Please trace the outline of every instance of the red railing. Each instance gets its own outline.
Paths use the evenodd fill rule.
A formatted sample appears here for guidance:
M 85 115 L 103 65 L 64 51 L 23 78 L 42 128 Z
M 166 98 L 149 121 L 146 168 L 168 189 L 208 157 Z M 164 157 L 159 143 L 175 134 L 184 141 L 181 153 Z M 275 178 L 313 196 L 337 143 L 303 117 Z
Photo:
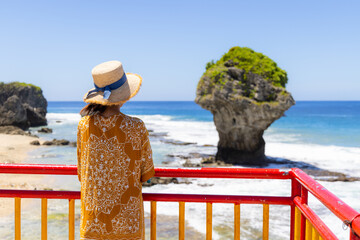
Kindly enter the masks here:
M 350 228 L 350 240 L 360 240 L 360 216 L 358 212 L 353 209 L 330 192 L 321 185 L 299 169 L 292 169 L 289 171 L 284 171 L 277 169 L 255 169 L 233 168 L 156 168 L 156 177 L 207 178 L 271 179 L 283 179 L 291 180 L 291 196 L 250 196 L 218 195 L 196 194 L 175 194 L 143 193 L 144 201 L 151 201 L 151 239 L 156 239 L 156 202 L 179 202 L 179 239 L 184 239 L 184 212 L 185 202 L 202 202 L 207 204 L 207 239 L 211 239 L 212 223 L 212 203 L 230 203 L 234 204 L 234 239 L 240 239 L 240 204 L 263 204 L 263 239 L 268 239 L 269 223 L 269 205 L 288 205 L 291 209 L 290 240 L 323 239 L 338 239 L 324 223 L 307 204 L 309 191 L 312 194 Z M 20 198 L 40 198 L 44 200 L 42 209 L 46 209 L 47 204 L 44 199 L 70 199 L 69 224 L 69 238 L 74 240 L 74 225 L 73 212 L 74 204 L 73 199 L 80 199 L 80 192 L 74 191 L 54 191 L 32 190 L 8 190 L 2 189 L 0 192 L 0 197 L 15 198 L 15 216 L 20 215 Z M 50 165 L 20 164 L 0 164 L 0 174 L 38 174 L 61 175 L 77 175 L 77 167 L 74 165 Z M 19 239 L 20 221 L 15 218 L 15 239 Z M 42 233 L 42 239 L 46 239 L 46 220 L 41 219 L 45 229 Z
M 350 228 L 350 240 L 360 240 L 360 214 L 336 196 L 329 191 L 324 187 L 301 170 L 296 168 L 293 168 L 290 173 L 294 180 L 296 181 L 295 186 L 293 186 L 293 191 L 297 193 L 297 195 L 293 194 L 293 200 L 294 204 L 298 207 L 303 215 L 302 218 L 306 217 L 310 221 L 317 226 L 317 229 L 323 238 L 327 239 L 338 239 L 327 227 L 320 219 L 309 207 L 307 204 L 308 191 L 312 194 L 333 213 L 346 225 Z M 305 236 L 305 224 L 303 219 L 301 227 L 301 234 Z

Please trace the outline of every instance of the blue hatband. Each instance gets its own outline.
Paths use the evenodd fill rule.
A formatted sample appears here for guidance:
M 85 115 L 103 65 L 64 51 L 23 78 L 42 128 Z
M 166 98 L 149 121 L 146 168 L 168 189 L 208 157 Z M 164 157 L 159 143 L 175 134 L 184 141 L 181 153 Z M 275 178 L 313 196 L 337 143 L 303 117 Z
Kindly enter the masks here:
M 120 88 L 127 80 L 126 74 L 124 73 L 122 77 L 117 81 L 111 84 L 101 88 L 99 87 L 94 83 L 94 85 L 95 89 L 88 92 L 87 97 L 92 93 L 97 92 L 104 92 L 103 98 L 106 99 L 107 99 L 110 97 L 111 93 L 111 91 Z

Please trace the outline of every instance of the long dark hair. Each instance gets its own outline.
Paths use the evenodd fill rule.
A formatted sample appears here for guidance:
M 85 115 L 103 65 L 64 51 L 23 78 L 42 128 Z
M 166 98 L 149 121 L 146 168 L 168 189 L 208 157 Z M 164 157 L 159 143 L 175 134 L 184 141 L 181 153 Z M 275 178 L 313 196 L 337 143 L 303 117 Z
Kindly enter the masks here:
M 92 116 L 97 114 L 101 114 L 104 113 L 107 108 L 107 106 L 105 105 L 91 103 L 85 106 L 85 107 L 81 109 L 80 114 L 82 117 L 87 116 Z

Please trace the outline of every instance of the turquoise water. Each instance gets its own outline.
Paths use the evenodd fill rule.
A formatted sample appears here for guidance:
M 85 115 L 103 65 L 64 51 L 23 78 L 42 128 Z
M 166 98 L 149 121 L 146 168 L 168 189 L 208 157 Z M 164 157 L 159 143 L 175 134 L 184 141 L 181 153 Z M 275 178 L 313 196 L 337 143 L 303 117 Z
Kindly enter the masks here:
M 360 147 L 360 101 L 299 101 L 285 113 L 285 116 L 276 121 L 271 125 L 270 129 L 279 133 L 297 135 L 297 141 L 303 143 L 312 143 L 326 145 L 332 145 L 354 147 Z M 152 102 L 129 102 L 124 105 L 122 109 L 123 112 L 130 115 L 153 115 L 170 116 L 172 121 L 196 121 L 200 122 L 204 121 L 209 122 L 213 122 L 212 114 L 208 111 L 203 109 L 195 103 L 191 101 L 173 102 Z M 48 113 L 78 113 L 85 104 L 82 102 L 49 102 L 48 109 Z
M 283 158 L 307 163 L 326 170 L 340 172 L 353 176 L 360 176 L 360 102 L 317 102 L 299 101 L 280 119 L 272 124 L 265 132 L 264 136 L 266 143 L 266 155 L 278 158 Z M 181 167 L 184 160 L 168 155 L 182 155 L 186 156 L 190 153 L 215 154 L 217 149 L 218 135 L 212 119 L 211 113 L 202 109 L 193 102 L 128 102 L 122 107 L 122 112 L 141 118 L 148 128 L 162 135 L 150 138 L 155 166 Z M 191 185 L 181 184 L 157 185 L 150 188 L 144 188 L 145 192 L 179 193 L 238 194 L 254 194 L 254 188 L 258 194 L 288 195 L 289 185 L 281 181 L 256 180 L 235 180 L 191 179 Z M 47 119 L 49 127 L 53 129 L 53 134 L 43 134 L 37 133 L 38 128 L 32 128 L 33 132 L 39 135 L 40 139 L 67 139 L 71 141 L 76 141 L 77 122 L 81 119 L 78 113 L 85 104 L 81 102 L 49 102 Z M 64 146 L 66 147 L 42 147 L 32 152 L 28 162 L 33 163 L 62 164 L 76 164 L 76 147 Z M 358 182 L 320 182 L 326 187 L 351 206 L 360 212 L 360 186 Z M 270 213 L 272 220 L 270 239 L 288 239 L 288 209 L 277 210 L 272 206 Z M 310 197 L 311 206 L 339 237 L 339 239 L 348 239 L 348 232 L 343 231 L 341 223 L 318 202 Z M 188 223 L 198 231 L 204 233 L 205 229 L 205 208 L 191 204 L 187 204 L 186 213 Z M 228 220 L 233 218 L 233 206 L 224 204 L 214 205 L 213 214 L 213 226 L 219 226 L 224 223 L 231 229 L 232 223 Z M 79 190 L 79 183 L 75 177 L 56 176 L 47 178 L 49 185 L 55 189 Z M 254 223 L 255 229 L 262 229 L 256 224 L 262 222 L 261 211 L 255 206 L 245 206 L 242 210 L 242 220 Z M 160 203 L 157 213 L 177 217 L 178 208 L 170 203 Z M 177 141 L 186 142 L 192 144 L 182 146 L 170 144 L 163 141 Z M 68 211 L 66 203 L 53 211 L 57 213 L 62 213 Z M 24 220 L 28 230 L 33 228 L 38 222 Z M 63 225 L 59 224 L 52 232 L 61 232 Z M 214 239 L 224 239 L 214 230 Z M 4 224 L 13 224 L 11 220 L 6 220 Z M 58 239 L 66 239 L 66 232 Z M 145 206 L 145 212 L 149 214 L 149 208 Z M 33 235 L 40 234 L 35 229 Z M 283 167 L 278 165 L 270 167 Z
M 264 137 L 266 141 L 266 154 L 270 156 L 302 161 L 304 159 L 313 162 L 318 165 L 322 162 L 332 162 L 332 169 L 341 167 L 337 159 L 343 158 L 353 164 L 358 164 L 360 160 L 358 153 L 360 149 L 360 102 L 321 102 L 299 101 L 285 113 L 283 117 L 273 123 L 265 132 Z M 212 114 L 208 111 L 203 109 L 193 102 L 128 102 L 122 107 L 122 111 L 126 114 L 139 117 L 144 121 L 148 129 L 163 135 L 159 137 L 151 137 L 155 165 L 159 166 L 166 162 L 173 162 L 174 158 L 169 157 L 169 155 L 187 155 L 192 152 L 207 154 L 215 154 L 218 140 L 218 135 L 212 119 Z M 77 124 L 80 119 L 79 111 L 86 105 L 82 102 L 49 102 L 47 118 L 49 127 L 53 129 L 53 134 L 45 134 L 37 133 L 38 127 L 31 130 L 43 139 L 66 139 L 72 141 L 76 141 Z M 74 147 L 52 147 L 42 148 L 32 153 L 32 157 L 29 161 L 35 163 L 51 163 L 76 164 L 76 152 Z M 165 141 L 176 141 L 194 143 L 186 146 L 181 146 L 163 143 Z M 347 172 L 351 171 L 345 167 L 342 168 Z M 209 144 L 214 147 L 202 147 Z
M 360 102 L 347 102 L 298 102 L 286 112 L 286 117 L 281 118 L 270 127 L 282 133 L 299 134 L 299 141 L 303 142 L 330 145 L 360 147 Z
M 360 160 L 358 153 L 360 149 L 360 102 L 321 102 L 299 101 L 285 113 L 283 117 L 273 123 L 265 132 L 264 137 L 266 141 L 266 154 L 269 156 L 301 161 L 306 160 L 318 165 L 322 162 L 330 162 L 333 169 L 341 167 L 348 173 L 350 172 L 346 165 L 341 166 L 337 159 L 343 158 L 351 164 L 358 164 Z M 147 128 L 164 135 L 160 137 L 151 137 L 155 165 L 159 166 L 166 162 L 175 162 L 179 164 L 179 159 L 169 157 L 169 155 L 187 155 L 192 152 L 207 154 L 215 154 L 218 140 L 218 135 L 212 119 L 212 114 L 208 111 L 203 109 L 193 102 L 128 102 L 122 108 L 122 112 L 141 118 L 145 123 Z M 37 133 L 37 128 L 32 128 L 33 132 L 37 134 L 43 139 L 66 139 L 72 141 L 76 141 L 77 124 L 80 119 L 79 111 L 86 105 L 82 102 L 49 102 L 47 119 L 49 127 L 53 129 L 53 134 L 43 134 Z M 49 163 L 76 164 L 76 152 L 74 147 L 52 147 L 42 148 L 32 153 L 32 157 L 29 161 L 35 163 Z M 186 146 L 181 146 L 170 144 L 165 144 L 164 141 L 176 141 L 194 143 Z M 209 144 L 214 147 L 202 147 Z

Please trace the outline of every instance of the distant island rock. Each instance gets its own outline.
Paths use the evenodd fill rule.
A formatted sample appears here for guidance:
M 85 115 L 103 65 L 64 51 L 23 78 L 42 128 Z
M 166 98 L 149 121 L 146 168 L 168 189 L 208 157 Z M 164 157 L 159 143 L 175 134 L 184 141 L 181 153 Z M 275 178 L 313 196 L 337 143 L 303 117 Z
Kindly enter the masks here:
M 219 135 L 218 150 L 215 158 L 226 163 L 246 165 L 261 165 L 266 162 L 265 151 L 265 142 L 263 138 L 264 131 L 276 120 L 283 116 L 285 111 L 295 104 L 295 102 L 290 93 L 286 91 L 285 86 L 288 80 L 286 72 L 278 67 L 276 63 L 268 57 L 249 48 L 243 47 L 233 47 L 216 62 L 212 61 L 206 65 L 206 70 L 198 83 L 195 102 L 205 109 L 210 110 L 214 117 L 214 122 Z
M 25 130 L 31 127 L 47 125 L 46 115 L 47 111 L 47 101 L 44 97 L 41 88 L 31 84 L 16 82 L 6 83 L 0 82 L 0 126 L 15 126 Z

